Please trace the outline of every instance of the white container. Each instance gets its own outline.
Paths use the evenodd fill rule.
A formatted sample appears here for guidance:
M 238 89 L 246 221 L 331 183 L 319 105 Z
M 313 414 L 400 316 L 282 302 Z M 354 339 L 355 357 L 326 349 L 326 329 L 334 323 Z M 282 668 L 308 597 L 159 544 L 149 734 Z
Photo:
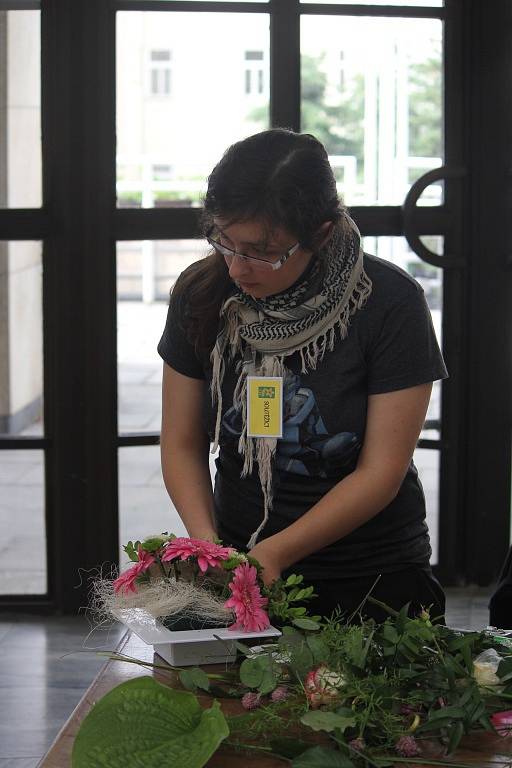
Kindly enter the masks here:
M 261 632 L 245 632 L 224 628 L 174 631 L 170 630 L 143 609 L 124 609 L 114 612 L 116 617 L 120 621 L 146 643 L 153 646 L 155 652 L 171 665 L 180 667 L 231 662 L 236 659 L 236 640 L 243 642 L 249 638 L 261 639 L 280 636 L 281 632 L 272 626 Z

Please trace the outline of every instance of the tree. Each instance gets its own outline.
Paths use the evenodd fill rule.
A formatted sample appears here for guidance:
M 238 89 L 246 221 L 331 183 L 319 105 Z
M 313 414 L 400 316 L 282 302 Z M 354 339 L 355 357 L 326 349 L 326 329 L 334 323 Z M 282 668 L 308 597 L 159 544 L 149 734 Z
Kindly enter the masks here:
M 409 154 L 413 156 L 430 157 L 442 157 L 442 75 L 441 54 L 440 49 L 423 62 L 412 63 L 409 68 Z
M 315 57 L 304 55 L 302 59 L 301 78 L 302 104 L 302 130 L 314 134 L 326 147 L 330 155 L 352 155 L 356 157 L 360 168 L 363 158 L 364 136 L 363 120 L 364 116 L 364 77 L 359 73 L 349 80 L 344 88 L 337 87 L 338 98 L 337 103 L 326 103 L 327 75 L 322 67 L 325 56 Z
M 359 74 L 352 78 L 342 92 L 338 87 L 339 102 L 335 104 L 325 102 L 328 85 L 328 77 L 322 66 L 325 55 L 315 57 L 303 54 L 301 61 L 301 130 L 312 134 L 324 144 L 330 155 L 353 155 L 357 158 L 359 169 L 362 165 L 364 140 L 363 124 L 364 110 L 364 77 Z M 257 107 L 248 114 L 249 120 L 260 124 L 262 128 L 267 124 L 267 107 Z

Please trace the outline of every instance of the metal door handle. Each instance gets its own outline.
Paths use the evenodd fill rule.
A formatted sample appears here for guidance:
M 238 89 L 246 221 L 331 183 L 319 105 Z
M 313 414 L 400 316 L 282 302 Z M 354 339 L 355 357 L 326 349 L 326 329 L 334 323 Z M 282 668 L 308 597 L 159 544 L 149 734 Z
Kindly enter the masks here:
M 459 167 L 442 166 L 426 173 L 414 182 L 407 194 L 402 206 L 404 235 L 411 250 L 422 260 L 434 266 L 443 268 L 464 266 L 464 261 L 461 257 L 448 255 L 439 256 L 428 249 L 421 241 L 414 227 L 414 214 L 417 202 L 424 190 L 435 181 L 451 178 L 460 178 L 466 175 L 466 169 Z

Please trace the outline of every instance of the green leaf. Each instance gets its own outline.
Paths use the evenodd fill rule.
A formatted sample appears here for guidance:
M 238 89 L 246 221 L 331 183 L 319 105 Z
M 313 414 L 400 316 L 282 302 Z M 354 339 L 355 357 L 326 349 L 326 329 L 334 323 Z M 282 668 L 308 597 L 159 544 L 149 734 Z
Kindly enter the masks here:
M 443 719 L 447 718 L 456 719 L 464 719 L 466 714 L 465 710 L 463 708 L 455 706 L 445 706 L 447 707 L 442 707 L 434 711 L 429 714 L 429 721 L 433 721 L 436 719 Z
M 129 541 L 124 547 L 123 545 L 123 549 L 128 556 L 131 561 L 134 562 L 138 562 L 138 555 L 135 547 L 132 541 Z
M 501 682 L 509 681 L 512 677 L 512 657 L 508 657 L 501 660 L 497 669 L 496 673 Z
M 400 610 L 396 619 L 397 628 L 399 632 L 403 632 L 408 623 L 412 620 L 408 618 L 408 614 L 410 603 L 406 603 Z
M 464 721 L 466 717 L 466 712 L 463 708 L 455 706 L 447 706 L 431 712 L 427 721 L 418 728 L 418 732 L 440 729 L 449 726 L 454 727 L 457 721 Z
M 277 687 L 278 680 L 276 676 L 271 668 L 266 668 L 268 669 L 264 669 L 262 679 L 260 684 L 258 687 L 258 691 L 263 695 L 270 693 Z
M 292 586 L 302 583 L 303 579 L 303 576 L 300 576 L 296 574 L 291 574 L 287 579 L 285 583 L 285 587 Z
M 355 726 L 357 718 L 344 716 L 332 711 L 310 710 L 301 717 L 301 722 L 305 725 L 316 731 L 324 731 L 331 732 L 338 729 L 344 732 L 346 728 Z
M 305 630 L 316 631 L 320 629 L 320 625 L 316 622 L 309 618 L 295 618 L 292 623 L 299 628 Z
M 447 755 L 452 755 L 457 748 L 464 734 L 464 728 L 463 723 L 460 721 L 455 724 L 451 730 L 447 750 Z
M 240 679 L 243 684 L 250 688 L 257 688 L 261 683 L 263 675 L 263 670 L 259 661 L 259 656 L 254 658 L 246 658 L 240 666 Z
M 486 709 L 486 705 L 484 701 L 476 702 L 472 709 L 468 713 L 467 719 L 471 725 L 479 721 L 481 717 L 485 714 Z
M 290 658 L 289 665 L 299 679 L 303 679 L 313 666 L 313 654 L 309 648 L 304 641 L 299 645 L 295 645 L 290 648 Z
M 122 683 L 104 696 L 93 708 L 83 722 L 74 743 L 72 757 L 72 768 L 149 768 L 157 765 L 161 768 L 202 768 L 229 734 L 229 728 L 217 702 L 208 710 L 203 710 L 195 696 L 188 692 L 175 690 L 156 682 L 152 677 L 142 677 Z
M 180 681 L 184 688 L 190 691 L 194 692 L 198 689 L 194 681 L 190 670 L 184 669 L 179 672 L 179 677 Z
M 235 641 L 235 645 L 237 649 L 238 650 L 246 656 L 250 656 L 253 652 L 251 648 L 248 646 L 238 641 Z
M 141 545 L 142 549 L 148 552 L 154 552 L 159 549 L 169 540 L 168 536 L 164 534 L 158 535 L 146 538 Z
M 317 746 L 304 752 L 292 761 L 292 768 L 354 768 L 354 763 L 347 757 L 335 750 Z
M 387 621 L 383 625 L 382 631 L 384 639 L 393 645 L 398 645 L 400 638 L 396 628 Z
M 295 642 L 303 642 L 303 636 L 294 627 L 287 625 L 282 628 L 282 636 L 279 640 L 283 639 L 286 643 Z
M 327 661 L 329 657 L 329 650 L 326 644 L 322 638 L 316 635 L 308 635 L 306 639 L 307 644 L 313 656 L 314 663 L 316 664 Z
M 311 747 L 310 743 L 293 738 L 282 737 L 270 741 L 269 745 L 273 753 L 291 761 Z
M 274 662 L 271 653 L 266 653 L 253 658 L 246 658 L 242 663 L 240 667 L 240 679 L 243 684 L 250 688 L 257 688 L 260 693 L 264 695 L 271 692 L 276 686 L 278 681 Z
M 179 677 L 182 684 L 187 690 L 195 691 L 199 688 L 206 691 L 210 690 L 210 682 L 208 676 L 202 669 L 196 667 L 194 668 L 187 669 L 179 671 Z

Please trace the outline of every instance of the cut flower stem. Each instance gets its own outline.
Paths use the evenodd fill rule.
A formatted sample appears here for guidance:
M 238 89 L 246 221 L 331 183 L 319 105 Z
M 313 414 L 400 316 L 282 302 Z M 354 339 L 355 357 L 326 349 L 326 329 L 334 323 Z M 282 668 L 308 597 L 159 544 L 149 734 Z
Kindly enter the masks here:
M 114 652 L 104 651 L 98 651 L 95 655 L 104 656 L 114 661 L 118 661 L 135 664 L 145 667 L 161 670 L 170 673 L 183 671 L 189 668 L 170 666 L 172 665 L 156 664 L 149 662 L 143 661 L 139 659 Z M 230 674 L 228 676 L 215 673 L 205 673 L 209 679 L 215 680 L 219 680 L 228 682 L 234 676 Z
M 460 763 L 445 760 L 427 759 L 415 757 L 400 757 L 392 756 L 389 754 L 379 756 L 375 755 L 375 759 L 392 761 L 398 763 L 408 765 L 443 766 L 446 768 L 475 768 L 475 764 L 479 768 L 485 768 L 481 763 L 471 762 Z M 497 761 L 492 757 L 492 765 L 488 760 L 489 768 L 497 766 L 504 766 L 511 767 L 511 761 Z M 368 760 L 367 756 L 362 755 L 364 759 Z M 479 762 L 482 759 L 478 758 Z

